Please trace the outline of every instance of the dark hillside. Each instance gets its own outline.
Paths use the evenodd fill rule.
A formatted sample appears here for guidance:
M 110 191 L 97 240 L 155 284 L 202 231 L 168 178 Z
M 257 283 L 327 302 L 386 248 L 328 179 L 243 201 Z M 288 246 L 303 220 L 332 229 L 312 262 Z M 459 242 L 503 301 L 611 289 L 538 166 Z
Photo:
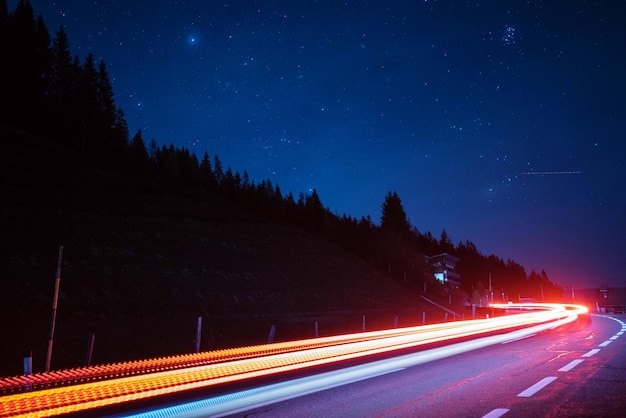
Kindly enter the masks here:
M 203 316 L 202 350 L 266 342 L 271 325 L 276 325 L 276 341 L 314 336 L 314 322 L 319 321 L 319 335 L 361 330 L 362 314 L 366 314 L 368 329 L 392 326 L 397 314 L 400 326 L 421 322 L 422 311 L 432 309 L 421 305 L 416 293 L 381 274 L 353 254 L 295 226 L 243 213 L 224 201 L 193 197 L 143 178 L 129 177 L 104 171 L 80 155 L 23 132 L 4 127 L 1 131 L 3 147 L 0 162 L 3 196 L 1 205 L 0 322 L 0 375 L 20 374 L 22 357 L 32 350 L 35 372 L 43 368 L 50 324 L 53 290 L 59 244 L 64 246 L 60 293 L 52 368 L 84 366 L 90 334 L 95 333 L 94 364 L 193 351 L 197 316 Z M 432 311 L 428 319 L 444 319 L 441 312 Z

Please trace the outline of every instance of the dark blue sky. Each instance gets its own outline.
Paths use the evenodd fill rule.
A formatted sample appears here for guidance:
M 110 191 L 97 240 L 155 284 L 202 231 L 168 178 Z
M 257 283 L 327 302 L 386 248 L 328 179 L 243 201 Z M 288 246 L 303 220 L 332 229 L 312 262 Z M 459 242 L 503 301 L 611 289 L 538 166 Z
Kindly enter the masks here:
M 517 261 L 529 271 L 544 269 L 550 278 L 562 286 L 625 286 L 626 208 L 625 139 L 626 7 L 622 1 L 347 1 L 256 1 L 30 0 L 37 14 L 42 14 L 53 36 L 63 23 L 73 52 L 83 59 L 89 51 L 106 62 L 119 106 L 123 108 L 132 134 L 141 128 L 145 139 L 188 148 L 200 157 L 207 151 L 257 182 L 268 178 L 296 196 L 316 188 L 323 204 L 338 214 L 369 215 L 378 224 L 385 193 L 397 190 L 412 225 L 438 237 L 444 227 L 455 243 L 471 239 L 483 253 Z

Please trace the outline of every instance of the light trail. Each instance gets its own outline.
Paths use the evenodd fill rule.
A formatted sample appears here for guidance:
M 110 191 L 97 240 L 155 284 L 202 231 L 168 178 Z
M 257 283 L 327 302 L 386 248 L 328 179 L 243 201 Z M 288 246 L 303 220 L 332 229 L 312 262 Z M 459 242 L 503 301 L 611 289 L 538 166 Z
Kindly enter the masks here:
M 523 338 L 555 327 L 554 323 L 543 323 L 531 327 L 496 335 L 483 337 L 438 348 L 425 350 L 410 354 L 320 374 L 278 383 L 193 402 L 183 403 L 167 407 L 143 411 L 134 415 L 128 415 L 129 418 L 180 417 L 190 418 L 217 417 L 239 413 L 297 397 L 383 375 L 388 374 L 421 364 L 493 345 Z M 569 317 L 557 321 L 559 325 L 563 325 L 576 319 Z
M 521 313 L 487 319 L 452 322 L 448 323 L 371 332 L 258 346 L 192 355 L 191 360 L 202 359 L 205 363 L 181 367 L 189 358 L 176 357 L 131 363 L 137 370 L 127 364 L 112 365 L 110 370 L 127 370 L 116 379 L 90 381 L 90 369 L 80 369 L 80 377 L 74 385 L 54 387 L 37 391 L 11 394 L 0 397 L 0 416 L 10 416 L 57 415 L 84 411 L 198 389 L 213 387 L 230 382 L 246 380 L 329 364 L 337 362 L 419 347 L 466 337 L 478 337 L 487 333 L 506 332 L 518 327 L 531 327 L 538 324 L 553 327 L 575 320 L 577 315 L 587 312 L 585 307 L 573 305 L 541 304 L 522 304 L 518 305 L 492 305 L 496 308 L 516 309 Z M 28 383 L 28 377 L 12 378 L 13 385 L 16 379 L 20 384 Z M 167 368 L 171 362 L 179 366 Z M 30 377 L 37 382 L 38 374 Z M 165 370 L 158 368 L 166 365 Z

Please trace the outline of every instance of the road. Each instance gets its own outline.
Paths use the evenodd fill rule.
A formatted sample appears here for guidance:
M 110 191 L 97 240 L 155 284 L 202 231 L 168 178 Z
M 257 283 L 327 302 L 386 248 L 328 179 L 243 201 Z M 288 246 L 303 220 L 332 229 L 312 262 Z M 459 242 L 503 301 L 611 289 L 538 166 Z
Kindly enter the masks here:
M 625 379 L 623 340 L 626 324 L 616 317 L 585 315 L 586 308 L 573 305 L 545 304 L 507 304 L 495 309 L 504 309 L 503 315 L 490 318 L 353 334 L 187 355 L 0 379 L 0 416 L 49 416 L 68 413 L 91 416 L 183 416 L 187 417 L 224 416 L 235 413 L 245 416 L 486 416 L 574 416 L 578 415 L 621 416 L 626 403 L 622 398 Z
M 519 340 L 492 346 L 404 369 L 372 378 L 245 411 L 233 416 L 250 417 L 392 417 L 425 416 L 448 417 L 518 417 L 539 416 L 548 417 L 579 416 L 622 417 L 626 415 L 626 337 L 622 335 L 626 330 L 624 316 L 609 316 L 590 315 L 588 320 L 581 319 L 573 323 Z

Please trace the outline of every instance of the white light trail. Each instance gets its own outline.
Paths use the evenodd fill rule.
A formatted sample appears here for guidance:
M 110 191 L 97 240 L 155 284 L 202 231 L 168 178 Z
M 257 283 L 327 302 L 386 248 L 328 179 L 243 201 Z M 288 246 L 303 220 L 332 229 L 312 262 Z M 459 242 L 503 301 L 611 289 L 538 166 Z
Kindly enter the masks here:
M 238 413 L 301 396 L 390 373 L 410 367 L 493 345 L 519 340 L 576 320 L 576 315 L 557 320 L 557 326 L 553 323 L 541 324 L 503 334 L 485 337 L 388 359 L 312 376 L 225 395 L 200 401 L 192 402 L 133 415 L 136 418 L 153 418 L 159 416 L 168 417 L 172 416 L 190 418 L 198 418 L 208 416 L 219 417 Z M 529 393 L 531 389 L 537 391 L 551 382 L 547 382 L 539 388 L 538 384 L 524 392 Z
M 169 394 L 179 394 L 190 390 L 214 387 L 230 382 L 248 380 L 307 368 L 313 372 L 314 367 L 354 359 L 363 359 L 380 354 L 391 355 L 399 350 L 421 350 L 413 353 L 338 371 L 331 375 L 314 376 L 302 383 L 307 388 L 290 383 L 287 394 L 274 392 L 264 392 L 265 402 L 287 396 L 297 396 L 301 392 L 321 390 L 329 385 L 329 379 L 337 385 L 386 373 L 493 344 L 515 339 L 556 327 L 575 320 L 578 314 L 585 313 L 587 308 L 574 305 L 539 304 L 493 305 L 493 307 L 522 312 L 486 319 L 465 321 L 371 332 L 234 349 L 216 354 L 208 353 L 198 355 L 213 360 L 193 367 L 173 369 L 156 367 L 167 362 L 162 359 L 142 362 L 142 367 L 153 367 L 154 372 L 142 374 L 127 373 L 116 379 L 96 381 L 90 381 L 90 369 L 81 370 L 81 384 L 7 395 L 0 398 L 0 416 L 12 416 L 53 415 L 92 410 L 97 408 L 153 398 Z M 432 343 L 448 343 L 449 345 L 434 349 L 424 349 Z M 470 337 L 475 339 L 454 344 L 454 340 Z

